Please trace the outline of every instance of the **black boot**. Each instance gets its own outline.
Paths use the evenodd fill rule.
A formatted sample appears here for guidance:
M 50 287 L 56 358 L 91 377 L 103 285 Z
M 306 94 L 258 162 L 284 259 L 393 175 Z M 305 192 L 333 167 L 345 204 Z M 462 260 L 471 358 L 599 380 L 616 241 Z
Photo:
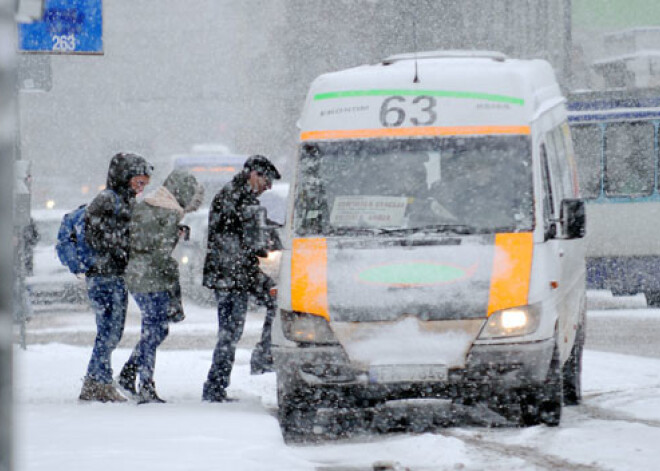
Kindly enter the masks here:
M 228 402 L 228 400 L 225 389 L 221 386 L 207 381 L 204 385 L 203 390 L 202 401 L 211 402 Z
M 160 398 L 157 394 L 155 388 L 155 384 L 153 381 L 149 381 L 140 385 L 140 390 L 138 396 L 138 404 L 153 403 L 166 403 L 166 401 Z
M 117 382 L 120 388 L 127 394 L 129 394 L 134 397 L 137 396 L 136 384 L 137 365 L 130 363 L 126 363 L 121 371 Z
M 261 344 L 257 344 L 257 346 L 252 351 L 250 364 L 251 368 L 251 375 L 258 375 L 274 371 L 272 355 L 263 348 Z

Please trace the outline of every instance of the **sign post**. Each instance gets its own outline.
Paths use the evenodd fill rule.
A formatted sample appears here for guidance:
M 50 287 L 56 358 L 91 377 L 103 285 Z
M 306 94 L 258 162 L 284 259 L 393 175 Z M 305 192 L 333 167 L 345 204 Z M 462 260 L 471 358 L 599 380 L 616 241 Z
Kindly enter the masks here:
M 14 109 L 16 105 L 14 36 L 15 32 L 15 2 L 11 0 L 0 0 L 0 122 L 4 124 L 0 128 L 0 220 L 4 221 L 0 226 L 0 471 L 12 471 L 13 467 L 13 441 L 12 386 L 13 364 L 12 354 L 13 320 L 13 287 L 14 283 L 13 260 L 12 226 L 6 223 L 12 216 L 13 195 L 15 115 Z
M 43 14 L 39 20 L 26 23 L 17 23 L 18 36 L 17 47 L 22 59 L 17 63 L 17 89 L 25 91 L 49 91 L 52 86 L 50 55 L 69 55 L 76 54 L 103 55 L 103 41 L 102 0 L 43 0 Z M 30 307 L 25 285 L 25 275 L 24 262 L 20 249 L 25 228 L 30 221 L 31 192 L 29 186 L 20 191 L 21 185 L 14 185 L 13 239 L 16 243 L 18 256 L 14 257 L 14 304 L 14 318 L 20 324 L 21 334 L 21 347 L 26 348 L 25 333 L 25 324 L 30 311 Z M 27 167 L 29 163 L 21 159 L 20 125 L 17 126 L 14 150 L 16 169 L 22 169 L 26 172 L 19 181 L 29 180 Z M 19 102 L 15 107 L 16 123 L 20 123 Z

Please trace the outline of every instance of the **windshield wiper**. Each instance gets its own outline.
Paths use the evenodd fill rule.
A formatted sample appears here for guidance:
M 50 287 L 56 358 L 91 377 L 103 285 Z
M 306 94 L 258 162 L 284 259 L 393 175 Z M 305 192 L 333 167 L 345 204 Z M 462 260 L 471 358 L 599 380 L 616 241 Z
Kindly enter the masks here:
M 340 227 L 335 227 L 327 229 L 324 233 L 326 235 L 336 235 L 359 234 L 364 234 L 373 235 L 380 234 L 382 230 L 378 228 L 374 228 L 354 226 L 345 226 Z
M 463 224 L 437 224 L 433 225 L 429 225 L 408 228 L 390 229 L 379 229 L 386 234 L 402 234 L 425 233 L 451 233 L 464 235 L 465 234 L 472 234 L 480 232 L 480 229 L 474 226 Z

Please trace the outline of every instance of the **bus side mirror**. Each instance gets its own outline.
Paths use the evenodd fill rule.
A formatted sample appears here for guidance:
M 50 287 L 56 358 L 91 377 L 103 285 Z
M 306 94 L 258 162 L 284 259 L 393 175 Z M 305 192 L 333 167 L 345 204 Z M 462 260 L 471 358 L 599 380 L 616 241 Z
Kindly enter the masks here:
M 561 207 L 561 214 L 560 218 L 563 224 L 566 238 L 571 239 L 584 237 L 586 232 L 586 224 L 585 205 L 583 200 L 579 199 L 563 199 Z

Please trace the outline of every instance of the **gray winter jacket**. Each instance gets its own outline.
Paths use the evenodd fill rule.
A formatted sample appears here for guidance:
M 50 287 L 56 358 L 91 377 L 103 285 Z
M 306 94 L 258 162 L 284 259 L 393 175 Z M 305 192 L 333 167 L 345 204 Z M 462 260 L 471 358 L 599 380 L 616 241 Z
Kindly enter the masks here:
M 184 171 L 174 170 L 166 179 L 163 185 L 157 191 L 135 206 L 130 225 L 130 259 L 125 276 L 129 290 L 133 293 L 150 293 L 163 291 L 174 292 L 179 282 L 178 262 L 171 255 L 179 239 L 178 226 L 185 213 L 195 211 L 201 203 L 203 188 L 192 175 Z

